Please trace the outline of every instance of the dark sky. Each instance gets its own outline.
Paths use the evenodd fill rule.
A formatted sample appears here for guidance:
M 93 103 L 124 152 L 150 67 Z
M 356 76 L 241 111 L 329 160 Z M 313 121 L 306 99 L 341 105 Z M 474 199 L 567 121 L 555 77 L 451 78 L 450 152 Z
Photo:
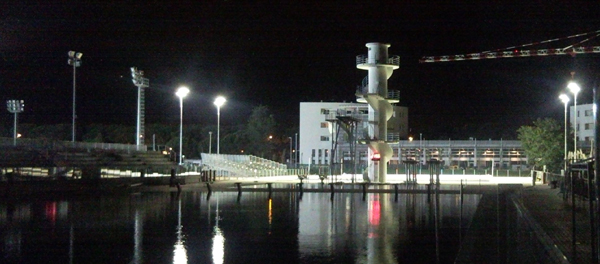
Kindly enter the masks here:
M 221 109 L 222 125 L 230 125 L 244 121 L 254 106 L 268 105 L 279 122 L 297 126 L 300 101 L 355 101 L 355 89 L 367 73 L 355 67 L 355 56 L 367 53 L 366 42 L 390 42 L 389 55 L 401 55 L 401 66 L 389 79 L 389 89 L 401 91 L 401 105 L 409 107 L 411 131 L 439 138 L 455 134 L 456 129 L 482 126 L 487 123 L 498 122 L 517 127 L 539 117 L 563 118 L 563 106 L 557 98 L 574 70 L 583 90 L 577 102 L 590 104 L 594 82 L 600 71 L 599 55 L 563 56 L 422 64 L 417 62 L 421 56 L 459 54 L 490 50 L 600 30 L 600 5 L 593 1 L 547 1 L 352 1 L 280 1 L 197 1 L 193 2 L 171 1 L 46 1 L 8 1 L 0 3 L 0 99 L 24 99 L 27 108 L 19 120 L 26 123 L 70 123 L 72 102 L 72 68 L 67 65 L 67 52 L 72 49 L 83 53 L 82 66 L 77 69 L 77 102 L 78 124 L 115 123 L 135 125 L 136 103 L 136 87 L 131 83 L 130 66 L 144 70 L 151 86 L 146 93 L 146 123 L 179 123 L 179 103 L 174 91 L 182 83 L 193 91 L 184 102 L 184 123 L 216 124 L 216 110 L 212 103 L 216 95 L 225 95 L 229 102 Z M 561 48 L 577 42 L 573 39 L 532 48 Z M 3 125 L 12 126 L 12 114 L 1 115 Z M 600 46 L 600 38 L 588 42 L 586 46 Z

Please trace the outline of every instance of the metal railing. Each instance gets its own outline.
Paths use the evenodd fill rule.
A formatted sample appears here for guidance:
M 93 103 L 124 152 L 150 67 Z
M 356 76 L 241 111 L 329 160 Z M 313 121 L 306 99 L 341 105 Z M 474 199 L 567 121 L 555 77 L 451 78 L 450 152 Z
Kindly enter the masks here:
M 42 139 L 36 139 L 20 138 L 16 140 L 16 144 L 14 144 L 13 138 L 0 137 L 0 147 L 24 147 L 40 149 L 62 150 L 67 149 L 105 149 L 133 151 L 147 151 L 147 146 L 145 145 L 124 144 L 114 143 L 90 142 L 77 142 L 65 141 Z
M 289 175 L 289 173 L 286 165 L 259 157 L 248 155 L 213 154 L 201 153 L 203 164 L 209 167 L 213 170 L 226 171 L 234 174 L 239 177 L 248 176 L 252 177 L 273 176 Z
M 400 56 L 396 55 L 394 55 L 388 58 L 384 61 L 379 61 L 374 59 L 370 60 L 369 59 L 368 55 L 357 55 L 356 58 L 356 63 L 357 65 L 362 64 L 386 64 L 398 66 L 400 65 Z

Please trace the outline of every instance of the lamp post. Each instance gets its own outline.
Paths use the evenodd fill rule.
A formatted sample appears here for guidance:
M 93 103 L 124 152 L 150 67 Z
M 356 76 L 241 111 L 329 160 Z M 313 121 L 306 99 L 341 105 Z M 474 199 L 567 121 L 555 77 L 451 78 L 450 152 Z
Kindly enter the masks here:
M 72 65 L 73 67 L 73 90 L 72 95 L 73 99 L 72 104 L 72 142 L 75 142 L 76 128 L 75 130 L 76 108 L 76 68 L 80 66 L 81 65 L 81 61 L 82 53 L 73 51 L 69 51 L 68 54 L 69 57 L 68 61 L 68 65 Z
M 292 163 L 292 137 L 288 137 L 289 141 L 289 162 L 290 168 L 293 164 Z
M 24 111 L 24 101 L 22 100 L 8 100 L 7 103 L 7 109 L 9 112 L 14 114 L 14 118 L 13 137 L 13 146 L 16 146 L 16 141 L 18 136 L 17 133 L 17 127 L 18 113 L 20 113 Z
M 559 97 L 559 99 L 563 102 L 564 106 L 564 127 L 565 125 L 564 132 L 564 169 L 566 172 L 567 166 L 567 109 L 568 103 L 570 99 L 569 98 L 566 94 L 561 94 Z
M 209 131 L 209 154 L 212 154 L 212 131 Z
M 422 157 L 423 153 L 422 146 L 422 133 L 419 133 L 420 137 L 419 146 L 420 144 L 419 151 L 419 174 L 421 174 L 422 170 Z
M 176 96 L 178 96 L 180 100 L 180 126 L 179 147 L 179 165 L 183 164 L 182 161 L 183 152 L 182 149 L 182 140 L 183 132 L 182 134 L 183 128 L 183 98 L 187 96 L 190 91 L 187 87 L 183 86 L 179 87 L 176 93 Z
M 581 90 L 579 86 L 575 82 L 571 81 L 568 85 L 567 87 L 574 95 L 574 122 L 573 120 L 574 128 L 574 158 L 576 161 L 577 157 L 577 128 L 578 130 L 577 116 L 578 112 L 577 111 L 577 95 L 580 91 Z
M 149 87 L 149 79 L 143 77 L 144 73 L 143 71 L 139 71 L 136 67 L 132 67 L 131 70 L 133 84 L 138 87 L 137 106 L 137 111 L 136 134 L 136 144 L 138 148 L 144 144 L 144 110 L 143 112 L 144 106 L 144 88 Z
M 223 96 L 219 96 L 215 99 L 214 104 L 217 108 L 217 155 L 221 154 L 220 153 L 220 110 L 221 106 L 223 106 L 226 101 L 226 100 Z

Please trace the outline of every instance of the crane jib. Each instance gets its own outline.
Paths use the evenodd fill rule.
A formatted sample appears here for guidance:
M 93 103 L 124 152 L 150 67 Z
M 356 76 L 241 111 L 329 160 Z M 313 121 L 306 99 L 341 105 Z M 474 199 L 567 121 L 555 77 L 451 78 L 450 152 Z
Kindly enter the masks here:
M 565 55 L 570 55 L 592 53 L 600 53 L 600 46 L 594 46 L 590 47 L 578 47 L 567 49 L 549 49 L 527 50 L 502 51 L 498 52 L 475 53 L 459 55 L 428 56 L 422 57 L 419 61 L 420 63 L 443 62 L 455 61 L 488 59 L 503 58 L 525 57 L 542 56 Z

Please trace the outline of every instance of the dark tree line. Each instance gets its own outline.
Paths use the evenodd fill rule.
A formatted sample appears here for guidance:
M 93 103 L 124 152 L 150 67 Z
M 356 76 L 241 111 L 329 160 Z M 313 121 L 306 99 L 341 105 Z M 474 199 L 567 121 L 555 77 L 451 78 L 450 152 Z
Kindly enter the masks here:
M 297 131 L 297 128 L 280 128 L 267 106 L 257 106 L 246 120 L 240 120 L 239 124 L 226 126 L 221 123 L 220 132 L 220 154 L 242 154 L 253 155 L 281 162 L 285 162 L 289 144 L 288 136 L 293 135 L 293 131 Z M 78 126 L 77 141 L 131 144 L 136 144 L 136 125 L 98 124 L 91 124 Z M 183 154 L 189 159 L 199 158 L 201 153 L 217 153 L 217 125 L 189 124 L 183 123 Z M 159 150 L 166 148 L 172 148 L 177 152 L 179 147 L 179 124 L 146 124 L 144 143 L 151 149 L 155 147 Z M 70 141 L 72 136 L 72 124 L 39 125 L 33 124 L 19 124 L 18 129 L 23 138 L 29 138 Z M 12 137 L 12 126 L 3 126 L 1 133 L 7 137 Z M 212 131 L 212 139 L 208 133 Z M 208 148 L 210 142 L 212 147 Z

